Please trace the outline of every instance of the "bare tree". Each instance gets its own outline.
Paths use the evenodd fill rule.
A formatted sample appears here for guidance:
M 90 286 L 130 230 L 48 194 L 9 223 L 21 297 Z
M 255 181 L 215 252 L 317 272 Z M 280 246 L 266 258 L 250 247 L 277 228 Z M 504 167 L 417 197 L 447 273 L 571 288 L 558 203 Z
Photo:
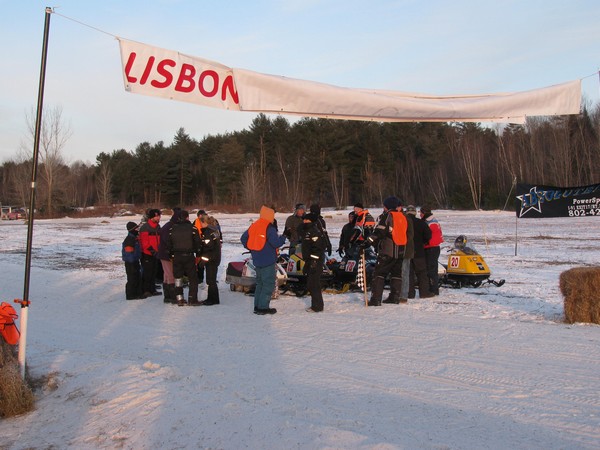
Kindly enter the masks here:
M 46 187 L 45 196 L 47 213 L 51 215 L 53 211 L 53 197 L 61 176 L 61 172 L 65 167 L 64 158 L 62 152 L 68 140 L 71 136 L 72 132 L 69 125 L 64 122 L 62 116 L 62 108 L 58 106 L 51 108 L 45 109 L 42 116 L 42 121 L 40 131 L 39 150 L 39 154 L 41 169 L 41 175 Z M 35 111 L 32 109 L 31 113 L 26 115 L 26 120 L 29 133 L 29 138 L 31 143 L 30 148 L 33 149 L 33 144 L 35 137 Z
M 96 178 L 96 187 L 98 198 L 100 204 L 106 206 L 112 204 L 112 172 L 109 165 L 107 161 L 104 161 L 99 168 L 98 174 Z
M 254 161 L 245 167 L 242 173 L 241 183 L 242 199 L 246 207 L 249 207 L 253 211 L 257 210 L 259 201 L 262 197 L 261 193 L 263 192 L 262 179 Z
M 449 143 L 452 152 L 460 158 L 467 180 L 474 208 L 481 209 L 482 189 L 482 169 L 483 147 L 480 136 L 477 132 L 477 128 L 470 124 L 463 124 L 460 129 L 457 138 L 453 140 Z
M 348 194 L 345 177 L 344 170 L 343 168 L 338 169 L 335 165 L 330 172 L 330 176 L 332 192 L 334 198 L 335 204 L 337 209 L 341 209 L 347 205 L 347 196 Z
M 30 193 L 31 182 L 32 160 L 31 156 L 27 156 L 22 150 L 19 150 L 14 160 L 10 171 L 6 174 L 10 188 L 14 195 L 18 200 L 19 204 L 24 206 L 28 205 Z

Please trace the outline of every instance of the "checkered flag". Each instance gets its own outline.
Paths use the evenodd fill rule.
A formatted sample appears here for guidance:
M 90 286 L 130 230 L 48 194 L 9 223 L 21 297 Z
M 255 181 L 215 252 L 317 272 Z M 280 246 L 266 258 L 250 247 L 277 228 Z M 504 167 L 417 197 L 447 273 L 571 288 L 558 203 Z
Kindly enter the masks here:
M 365 286 L 366 282 L 364 275 L 364 253 L 361 252 L 361 257 L 359 258 L 358 265 L 356 280 L 357 285 L 361 291 L 365 290 Z
M 358 263 L 356 282 L 358 286 L 364 293 L 365 306 L 368 306 L 367 289 L 366 276 L 366 272 L 365 253 L 363 248 L 360 253 L 360 257 Z

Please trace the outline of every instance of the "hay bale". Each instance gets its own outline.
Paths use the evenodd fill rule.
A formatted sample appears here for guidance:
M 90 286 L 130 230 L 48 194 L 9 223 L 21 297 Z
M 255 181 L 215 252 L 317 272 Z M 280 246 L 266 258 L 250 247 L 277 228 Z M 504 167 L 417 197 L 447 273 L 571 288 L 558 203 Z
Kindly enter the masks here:
M 21 377 L 17 356 L 15 350 L 15 346 L 8 345 L 0 336 L 0 418 L 5 418 L 15 416 L 33 410 L 34 406 L 34 396 L 32 391 L 25 381 Z
M 582 267 L 571 269 L 561 273 L 559 285 L 564 298 L 564 304 L 565 318 L 568 323 L 580 322 L 600 324 L 600 267 Z

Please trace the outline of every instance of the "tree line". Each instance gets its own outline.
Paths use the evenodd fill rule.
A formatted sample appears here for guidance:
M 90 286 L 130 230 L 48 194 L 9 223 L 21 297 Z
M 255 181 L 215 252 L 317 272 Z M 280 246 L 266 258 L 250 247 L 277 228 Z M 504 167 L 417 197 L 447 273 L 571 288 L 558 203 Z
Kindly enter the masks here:
M 255 211 L 264 203 L 286 211 L 299 202 L 339 208 L 358 202 L 379 206 L 387 195 L 395 194 L 407 203 L 430 205 L 434 208 L 479 209 L 503 208 L 509 200 L 515 181 L 566 187 L 597 183 L 600 170 L 600 106 L 584 107 L 580 115 L 526 118 L 526 124 L 489 127 L 478 123 L 384 123 L 305 118 L 292 123 L 282 117 L 271 118 L 262 114 L 257 115 L 248 129 L 196 139 L 181 129 L 177 130 L 171 144 L 142 142 L 133 150 L 122 149 L 99 153 L 94 164 L 79 163 L 65 164 L 61 149 L 71 132 L 63 126 L 60 110 L 53 110 L 41 127 L 45 130 L 40 157 L 40 179 L 37 194 L 41 211 L 50 215 L 74 207 L 122 204 L 216 208 L 240 211 Z M 5 204 L 28 205 L 32 161 L 21 152 L 20 157 L 4 162 L 0 168 L 0 198 Z

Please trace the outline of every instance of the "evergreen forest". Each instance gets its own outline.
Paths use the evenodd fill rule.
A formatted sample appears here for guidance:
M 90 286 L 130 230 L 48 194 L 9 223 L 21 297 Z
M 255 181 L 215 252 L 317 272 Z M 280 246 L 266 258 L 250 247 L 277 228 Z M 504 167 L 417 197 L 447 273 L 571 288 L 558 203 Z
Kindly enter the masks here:
M 51 135 L 40 160 L 37 195 L 40 212 L 49 216 L 80 207 L 131 204 L 141 207 L 174 207 L 217 209 L 228 211 L 257 211 L 263 203 L 288 212 L 297 203 L 318 203 L 324 207 L 343 207 L 359 202 L 369 206 L 380 206 L 384 198 L 392 194 L 401 198 L 405 204 L 428 205 L 433 208 L 472 209 L 495 209 L 512 208 L 515 182 L 569 187 L 600 183 L 600 106 L 590 108 L 585 107 L 580 115 L 528 118 L 524 125 L 487 125 L 476 123 L 383 123 L 304 118 L 291 123 L 286 118 L 257 115 L 247 130 L 198 138 L 191 136 L 182 128 L 175 131 L 172 143 L 142 142 L 134 149 L 116 149 L 98 154 L 94 165 L 78 161 L 67 165 L 59 148 L 51 147 L 61 140 Z M 4 204 L 28 205 L 31 175 L 31 157 L 5 161 L 0 168 L 0 198 Z

